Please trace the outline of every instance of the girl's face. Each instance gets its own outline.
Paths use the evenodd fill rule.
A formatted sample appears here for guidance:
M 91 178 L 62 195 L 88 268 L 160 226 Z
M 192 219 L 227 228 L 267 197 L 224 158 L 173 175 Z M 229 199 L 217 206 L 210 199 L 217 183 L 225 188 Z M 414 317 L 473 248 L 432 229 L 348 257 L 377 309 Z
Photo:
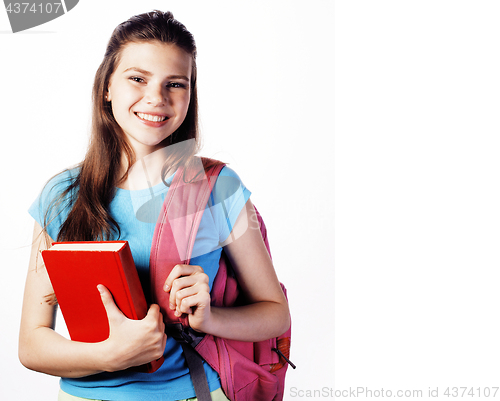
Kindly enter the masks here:
M 139 43 L 133 42 L 126 45 L 121 52 L 120 61 L 110 79 L 107 96 L 107 100 L 111 102 L 114 118 L 124 132 L 138 159 L 143 157 L 162 147 L 161 142 L 173 133 L 184 121 L 188 108 L 190 100 L 191 56 L 186 52 L 175 45 L 156 42 L 145 42 Z

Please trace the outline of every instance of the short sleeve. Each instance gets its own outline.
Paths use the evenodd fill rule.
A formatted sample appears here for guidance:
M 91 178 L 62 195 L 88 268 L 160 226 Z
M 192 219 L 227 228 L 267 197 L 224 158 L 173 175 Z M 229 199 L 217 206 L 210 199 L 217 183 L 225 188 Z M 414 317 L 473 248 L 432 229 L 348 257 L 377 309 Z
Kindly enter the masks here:
M 62 196 L 68 187 L 73 183 L 76 176 L 75 169 L 71 170 L 66 170 L 49 180 L 39 195 L 30 207 L 28 211 L 40 226 L 45 228 L 50 237 L 54 240 L 56 240 L 63 222 L 65 221 L 71 209 L 72 197 L 73 194 L 68 193 Z
M 209 206 L 219 231 L 219 242 L 224 242 L 230 234 L 238 216 L 250 197 L 251 193 L 245 186 L 238 175 L 230 168 L 225 166 L 221 171 L 212 191 L 209 202 Z

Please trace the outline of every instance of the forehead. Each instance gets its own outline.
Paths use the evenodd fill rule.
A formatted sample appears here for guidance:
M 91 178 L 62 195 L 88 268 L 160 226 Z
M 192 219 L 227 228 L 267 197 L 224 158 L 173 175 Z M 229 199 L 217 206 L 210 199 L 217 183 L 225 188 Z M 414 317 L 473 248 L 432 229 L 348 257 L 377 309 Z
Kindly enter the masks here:
M 121 73 L 128 69 L 134 68 L 147 71 L 153 74 L 184 75 L 190 78 L 191 74 L 192 58 L 190 54 L 179 47 L 173 44 L 157 42 L 132 42 L 125 45 L 121 51 L 118 64 L 114 72 Z

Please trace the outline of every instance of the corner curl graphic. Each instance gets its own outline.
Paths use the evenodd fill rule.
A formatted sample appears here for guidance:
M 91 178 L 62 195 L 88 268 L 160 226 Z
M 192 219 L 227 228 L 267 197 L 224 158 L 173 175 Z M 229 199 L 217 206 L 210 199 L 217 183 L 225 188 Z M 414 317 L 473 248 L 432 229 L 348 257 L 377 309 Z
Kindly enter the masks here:
M 59 0 L 49 1 L 45 0 L 27 1 L 20 0 L 18 1 L 4 0 L 4 4 L 7 12 L 12 31 L 14 33 L 26 30 L 43 24 L 61 16 L 75 7 L 79 0 Z

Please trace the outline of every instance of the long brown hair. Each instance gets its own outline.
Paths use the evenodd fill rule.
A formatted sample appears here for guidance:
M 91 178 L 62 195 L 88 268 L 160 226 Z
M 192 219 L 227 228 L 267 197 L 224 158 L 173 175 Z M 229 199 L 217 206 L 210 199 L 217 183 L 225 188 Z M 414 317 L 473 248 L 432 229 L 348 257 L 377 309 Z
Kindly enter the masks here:
M 106 101 L 106 94 L 111 76 L 118 64 L 123 47 L 132 42 L 137 43 L 155 41 L 174 44 L 191 55 L 192 60 L 190 104 L 185 119 L 179 128 L 164 141 L 165 146 L 183 142 L 183 146 L 173 148 L 181 148 L 182 152 L 173 153 L 167 158 L 163 171 L 174 170 L 182 163 L 188 163 L 199 149 L 197 89 L 196 80 L 196 45 L 192 35 L 185 26 L 174 18 L 171 12 L 156 11 L 134 16 L 116 27 L 108 43 L 104 58 L 95 75 L 92 96 L 93 102 L 91 139 L 85 158 L 79 166 L 78 174 L 61 196 L 53 201 L 46 213 L 45 226 L 49 223 L 46 216 L 54 216 L 51 209 L 61 204 L 61 200 L 69 196 L 72 207 L 57 236 L 57 241 L 82 241 L 110 239 L 114 233 L 120 234 L 119 224 L 111 217 L 108 209 L 118 183 L 126 178 L 127 174 L 119 177 L 123 154 L 127 158 L 129 168 L 135 161 L 135 155 L 122 130 L 113 117 L 110 103 Z

